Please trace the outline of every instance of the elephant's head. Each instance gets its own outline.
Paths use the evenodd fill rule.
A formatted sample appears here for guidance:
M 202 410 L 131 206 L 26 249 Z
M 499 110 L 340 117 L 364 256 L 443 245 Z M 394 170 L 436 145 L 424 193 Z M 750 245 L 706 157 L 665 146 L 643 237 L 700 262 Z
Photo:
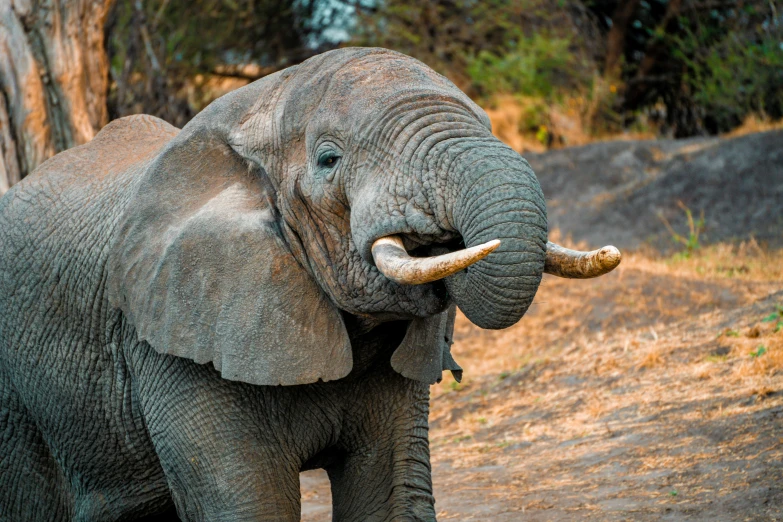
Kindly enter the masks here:
M 111 254 L 110 296 L 136 327 L 140 336 L 160 351 L 212 362 L 226 377 L 261 384 L 292 384 L 339 378 L 351 371 L 351 355 L 342 313 L 357 315 L 370 322 L 429 317 L 442 312 L 453 300 L 473 323 L 485 328 L 506 328 L 520 319 L 532 301 L 545 270 L 567 276 L 595 276 L 616 265 L 615 250 L 583 255 L 548 244 L 545 198 L 527 161 L 492 136 L 487 115 L 454 85 L 419 62 L 401 54 L 379 49 L 344 49 L 326 53 L 247 86 L 217 100 L 190 122 L 138 176 Z

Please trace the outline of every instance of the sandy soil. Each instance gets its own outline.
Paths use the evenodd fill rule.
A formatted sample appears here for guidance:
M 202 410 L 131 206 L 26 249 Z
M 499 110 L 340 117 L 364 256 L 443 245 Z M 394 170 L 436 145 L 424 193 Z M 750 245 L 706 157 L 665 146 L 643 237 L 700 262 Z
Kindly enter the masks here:
M 483 331 L 458 316 L 453 354 L 466 371 L 462 385 L 448 376 L 431 391 L 430 439 L 438 520 L 514 521 L 523 520 L 708 520 L 712 521 L 783 520 L 783 250 L 768 251 L 751 238 L 753 234 L 774 246 L 783 244 L 783 227 L 778 209 L 783 186 L 779 147 L 762 150 L 753 145 L 783 138 L 783 133 L 746 137 L 726 148 L 713 142 L 601 144 L 533 158 L 552 207 L 552 220 L 565 228 L 560 240 L 585 232 L 594 247 L 615 236 L 622 247 L 642 247 L 646 253 L 630 253 L 614 273 L 592 281 L 569 281 L 546 276 L 530 311 L 515 327 L 500 331 Z M 688 258 L 654 247 L 666 239 L 666 230 L 652 212 L 690 197 L 687 203 L 712 215 L 713 238 L 720 224 L 730 223 L 725 243 L 701 248 Z M 323 472 L 302 474 L 303 521 L 330 521 L 330 486 Z M 634 174 L 628 168 L 618 173 L 628 183 L 612 178 L 611 167 L 641 159 L 657 164 Z M 558 178 L 556 172 L 573 158 L 595 170 L 588 178 L 575 167 Z M 716 163 L 723 148 L 729 155 L 723 166 L 743 163 L 743 168 L 728 177 Z M 574 189 L 573 218 L 557 209 Z M 745 205 L 731 207 L 725 194 L 741 194 Z M 756 160 L 743 156 L 742 146 L 760 151 Z M 657 241 L 637 241 L 638 234 L 656 232 Z M 635 203 L 641 208 L 638 220 L 629 213 Z M 676 227 L 677 212 L 672 210 L 670 220 Z M 770 164 L 759 172 L 753 166 Z

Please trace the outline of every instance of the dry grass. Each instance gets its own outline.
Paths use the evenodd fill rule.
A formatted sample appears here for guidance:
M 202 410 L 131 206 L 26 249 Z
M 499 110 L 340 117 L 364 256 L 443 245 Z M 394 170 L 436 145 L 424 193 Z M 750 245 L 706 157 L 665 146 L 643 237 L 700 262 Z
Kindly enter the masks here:
M 520 152 L 543 152 L 550 148 L 560 148 L 568 146 L 578 146 L 599 141 L 652 139 L 656 137 L 655 132 L 618 132 L 608 133 L 594 129 L 592 123 L 596 117 L 598 99 L 603 95 L 597 97 L 579 96 L 566 97 L 557 104 L 544 104 L 540 99 L 511 96 L 500 97 L 484 107 L 492 123 L 493 133 L 503 142 Z
M 751 114 L 744 120 L 743 124 L 730 132 L 725 134 L 724 137 L 736 137 L 759 132 L 763 132 L 772 130 L 783 129 L 783 119 L 777 120 L 772 120 L 766 116 Z
M 469 385 L 474 376 L 510 374 L 532 365 L 558 360 L 566 353 L 577 350 L 587 350 L 610 341 L 618 344 L 624 353 L 637 352 L 633 367 L 650 368 L 660 365 L 667 357 L 660 338 L 666 337 L 668 324 L 726 309 L 747 305 L 783 286 L 783 265 L 776 260 L 783 258 L 783 251 L 768 251 L 752 241 L 738 245 L 718 244 L 698 250 L 689 258 L 655 257 L 641 253 L 626 254 L 620 267 L 610 276 L 588 281 L 571 281 L 545 276 L 535 302 L 525 318 L 514 327 L 499 331 L 479 330 L 461 316 L 456 326 L 460 361 L 466 368 L 466 379 L 461 388 Z M 589 363 L 604 371 L 623 366 L 616 359 L 598 358 Z M 554 232 L 550 237 L 566 246 L 581 247 Z M 437 388 L 444 392 L 453 391 L 448 379 Z
M 688 276 L 709 279 L 730 279 L 744 281 L 763 281 L 776 282 L 783 281 L 783 265 L 781 261 L 782 250 L 774 251 L 761 247 L 755 240 L 751 239 L 737 244 L 722 243 L 703 247 L 697 250 L 689 257 L 675 256 L 665 259 L 662 267 L 659 259 L 654 258 L 650 260 L 649 256 L 639 255 L 634 255 L 634 262 L 641 264 L 646 264 L 652 269 L 657 264 L 663 272 L 676 276 Z
M 542 520 L 559 519 L 570 513 L 601 519 L 611 518 L 607 506 L 615 506 L 632 519 L 656 519 L 671 510 L 704 514 L 718 494 L 732 495 L 783 475 L 768 459 L 783 460 L 780 434 L 783 422 L 759 423 L 755 418 L 772 418 L 766 412 L 783 410 L 783 329 L 775 332 L 776 322 L 764 320 L 782 301 L 783 279 L 776 259 L 782 252 L 768 252 L 751 241 L 743 245 L 716 245 L 699 251 L 689 259 L 660 258 L 641 254 L 628 255 L 614 275 L 589 281 L 569 281 L 546 277 L 533 306 L 521 323 L 502 331 L 481 331 L 460 316 L 456 326 L 455 357 L 466 370 L 464 384 L 454 387 L 449 378 L 433 389 L 431 438 L 438 484 L 438 469 L 460 469 L 461 473 L 441 475 L 440 500 L 451 507 L 440 514 L 442 519 L 479 520 L 518 520 L 500 515 L 514 510 L 541 514 Z M 497 492 L 499 507 L 491 517 L 468 501 L 492 502 L 478 486 Z M 469 485 L 461 495 L 450 493 L 452 486 Z M 764 514 L 765 504 L 749 499 Z

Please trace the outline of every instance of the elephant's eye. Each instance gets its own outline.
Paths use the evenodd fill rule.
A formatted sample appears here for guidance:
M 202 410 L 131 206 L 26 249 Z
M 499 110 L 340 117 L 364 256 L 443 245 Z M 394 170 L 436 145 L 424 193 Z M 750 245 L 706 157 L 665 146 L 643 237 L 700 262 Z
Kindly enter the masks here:
M 318 166 L 326 168 L 334 168 L 337 164 L 341 157 L 332 151 L 328 151 L 321 154 L 318 159 Z

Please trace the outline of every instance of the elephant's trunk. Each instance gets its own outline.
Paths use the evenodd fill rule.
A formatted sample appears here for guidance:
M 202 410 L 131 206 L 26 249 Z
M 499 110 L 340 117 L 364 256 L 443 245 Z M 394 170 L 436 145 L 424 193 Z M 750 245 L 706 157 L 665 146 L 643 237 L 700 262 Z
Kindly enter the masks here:
M 612 246 L 586 253 L 565 249 L 546 241 L 546 211 L 542 193 L 535 177 L 527 162 L 511 149 L 499 145 L 492 147 L 479 147 L 459 150 L 448 171 L 445 192 L 453 197 L 440 201 L 450 224 L 462 237 L 466 249 L 428 258 L 415 258 L 408 255 L 400 238 L 388 237 L 377 240 L 372 250 L 377 267 L 390 279 L 407 284 L 420 284 L 443 278 L 451 296 L 470 320 L 482 328 L 503 328 L 518 322 L 533 300 L 544 271 L 564 277 L 586 278 L 601 275 L 613 269 L 620 261 L 619 251 Z
M 453 199 L 445 205 L 447 218 L 468 247 L 497 239 L 502 243 L 491 255 L 445 279 L 446 286 L 451 296 L 466 316 L 475 324 L 483 328 L 499 329 L 513 325 L 523 316 L 534 298 L 544 270 L 546 254 L 547 228 L 546 208 L 543 195 L 535 175 L 526 161 L 513 150 L 498 143 L 463 150 L 451 164 L 448 174 L 447 191 L 453 194 Z

